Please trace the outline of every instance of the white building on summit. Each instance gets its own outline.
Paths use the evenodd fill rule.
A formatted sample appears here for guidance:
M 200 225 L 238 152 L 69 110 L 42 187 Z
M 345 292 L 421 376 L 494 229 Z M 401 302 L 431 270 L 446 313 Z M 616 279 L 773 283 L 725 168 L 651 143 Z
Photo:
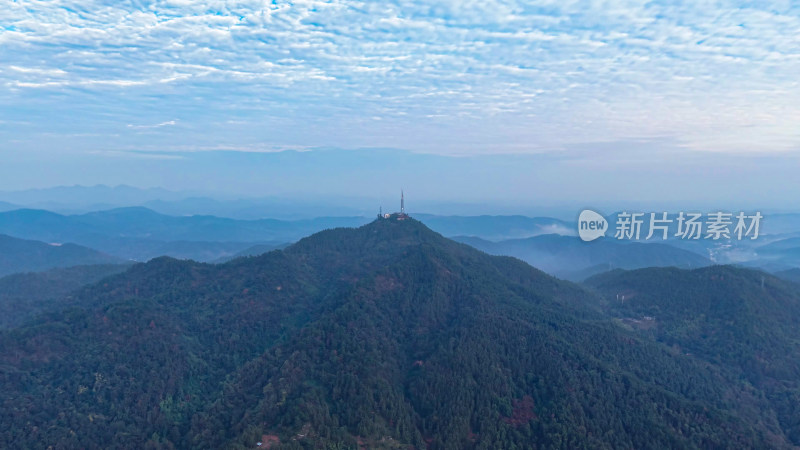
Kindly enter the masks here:
M 405 213 L 404 202 L 404 193 L 401 188 L 401 193 L 400 212 L 391 213 L 383 214 L 382 211 L 382 206 L 379 210 L 378 218 L 386 219 L 390 219 L 403 220 L 410 218 L 410 216 Z

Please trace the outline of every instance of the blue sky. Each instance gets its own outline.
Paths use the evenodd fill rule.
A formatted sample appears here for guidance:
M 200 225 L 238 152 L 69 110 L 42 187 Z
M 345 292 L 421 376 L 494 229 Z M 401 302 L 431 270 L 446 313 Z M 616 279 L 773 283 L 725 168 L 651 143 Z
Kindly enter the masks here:
M 681 160 L 708 166 L 718 183 L 733 183 L 748 173 L 725 168 L 767 158 L 768 164 L 795 164 L 800 142 L 800 7 L 790 2 L 667 1 L 663 2 L 601 1 L 317 1 L 155 1 L 7 1 L 0 10 L 0 150 L 5 161 L 0 189 L 114 181 L 143 186 L 180 184 L 180 170 L 159 172 L 159 161 L 218 159 L 190 156 L 199 152 L 271 152 L 285 150 L 388 148 L 446 156 L 517 154 L 536 155 L 528 161 L 553 160 L 602 168 L 623 164 L 656 165 L 686 181 L 698 171 Z M 141 165 L 149 159 L 150 175 L 126 176 L 126 164 Z M 308 182 L 310 174 L 298 173 L 281 188 L 285 191 Z M 566 171 L 588 185 L 604 180 Z M 214 179 L 214 167 L 192 166 L 192 170 L 208 170 L 205 179 Z M 525 183 L 508 195 L 525 195 Z M 186 182 L 185 188 L 199 188 L 200 181 Z M 68 174 L 57 170 L 67 166 L 75 168 Z

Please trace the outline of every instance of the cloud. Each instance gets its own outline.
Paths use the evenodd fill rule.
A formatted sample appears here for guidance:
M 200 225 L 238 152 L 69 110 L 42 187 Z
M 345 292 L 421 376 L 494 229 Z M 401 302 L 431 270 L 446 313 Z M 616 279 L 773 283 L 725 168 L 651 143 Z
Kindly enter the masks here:
M 13 119 L 11 110 L 25 110 L 45 128 L 50 111 L 71 111 L 70 126 L 93 132 L 99 126 L 133 133 L 158 126 L 135 125 L 165 108 L 185 126 L 208 132 L 173 139 L 212 139 L 202 145 L 237 146 L 266 141 L 271 146 L 393 146 L 438 153 L 518 152 L 567 149 L 575 143 L 670 137 L 689 149 L 727 152 L 785 151 L 799 146 L 800 91 L 796 76 L 800 71 L 800 10 L 790 2 L 767 5 L 721 1 L 537 1 L 497 0 L 277 1 L 239 0 L 202 2 L 154 0 L 127 3 L 104 0 L 24 0 L 7 4 L 0 12 L 0 97 L 8 111 L 0 111 L 0 119 Z M 231 126 L 229 120 L 253 124 Z
M 108 150 L 100 150 L 96 151 L 90 151 L 89 154 L 95 155 L 103 157 L 151 160 L 179 160 L 184 159 L 184 156 L 173 153 L 154 152 L 132 151 Z
M 33 74 L 47 76 L 64 76 L 68 73 L 61 69 L 55 68 L 46 69 L 26 67 L 21 67 L 13 65 L 10 65 L 7 67 L 13 71 L 19 72 L 25 74 Z
M 152 125 L 140 125 L 128 124 L 126 127 L 136 129 L 151 129 L 164 127 L 169 126 L 173 126 L 177 124 L 177 120 L 171 120 Z

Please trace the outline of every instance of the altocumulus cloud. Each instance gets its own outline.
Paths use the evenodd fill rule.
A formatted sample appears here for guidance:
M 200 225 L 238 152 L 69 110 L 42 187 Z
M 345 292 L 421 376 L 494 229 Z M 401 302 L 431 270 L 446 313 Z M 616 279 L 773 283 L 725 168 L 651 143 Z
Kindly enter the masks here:
M 170 1 L 26 0 L 7 2 L 0 10 L 0 133 L 12 140 L 47 146 L 35 137 L 40 131 L 58 133 L 107 131 L 117 137 L 95 141 L 77 137 L 60 143 L 82 149 L 100 143 L 121 149 L 151 145 L 166 149 L 194 144 L 184 131 L 193 129 L 207 145 L 336 146 L 391 146 L 438 153 L 523 152 L 568 149 L 576 143 L 671 139 L 687 149 L 726 151 L 777 151 L 797 148 L 800 117 L 800 12 L 795 2 L 663 1 L 538 1 L 453 0 L 424 2 L 401 0 L 363 1 Z M 56 114 L 71 116 L 60 126 L 48 125 Z M 34 126 L 9 128 L 3 122 L 32 121 Z M 150 129 L 149 141 L 138 141 L 141 129 Z

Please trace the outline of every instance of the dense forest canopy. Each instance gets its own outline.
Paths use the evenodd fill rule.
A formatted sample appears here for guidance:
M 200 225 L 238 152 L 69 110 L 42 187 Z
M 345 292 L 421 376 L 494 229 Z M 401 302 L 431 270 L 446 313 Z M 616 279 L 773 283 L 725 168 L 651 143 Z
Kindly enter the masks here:
M 769 302 L 752 301 L 727 315 L 728 308 L 763 292 L 754 272 L 712 267 L 707 272 L 666 269 L 614 273 L 590 280 L 589 289 L 551 277 L 514 258 L 491 256 L 438 235 L 416 220 L 379 220 L 359 228 L 322 231 L 284 249 L 215 265 L 159 257 L 73 293 L 65 309 L 45 311 L 22 325 L 0 332 L 0 444 L 12 448 L 257 448 L 369 448 L 492 449 L 503 448 L 782 448 L 797 444 L 798 403 L 775 398 L 797 393 L 795 315 L 785 313 L 779 328 L 767 330 L 778 309 L 797 311 L 795 286 L 771 278 L 764 283 Z M 614 304 L 616 292 L 640 292 L 641 303 Z M 630 326 L 645 315 L 656 315 L 657 326 L 647 329 Z M 737 282 L 725 290 L 705 280 L 715 274 Z M 708 344 L 691 344 L 703 334 L 728 333 Z M 687 323 L 701 309 L 706 316 L 721 314 L 701 324 Z M 688 285 L 683 294 L 673 289 L 673 275 Z M 668 294 L 691 296 L 691 300 L 673 300 Z

